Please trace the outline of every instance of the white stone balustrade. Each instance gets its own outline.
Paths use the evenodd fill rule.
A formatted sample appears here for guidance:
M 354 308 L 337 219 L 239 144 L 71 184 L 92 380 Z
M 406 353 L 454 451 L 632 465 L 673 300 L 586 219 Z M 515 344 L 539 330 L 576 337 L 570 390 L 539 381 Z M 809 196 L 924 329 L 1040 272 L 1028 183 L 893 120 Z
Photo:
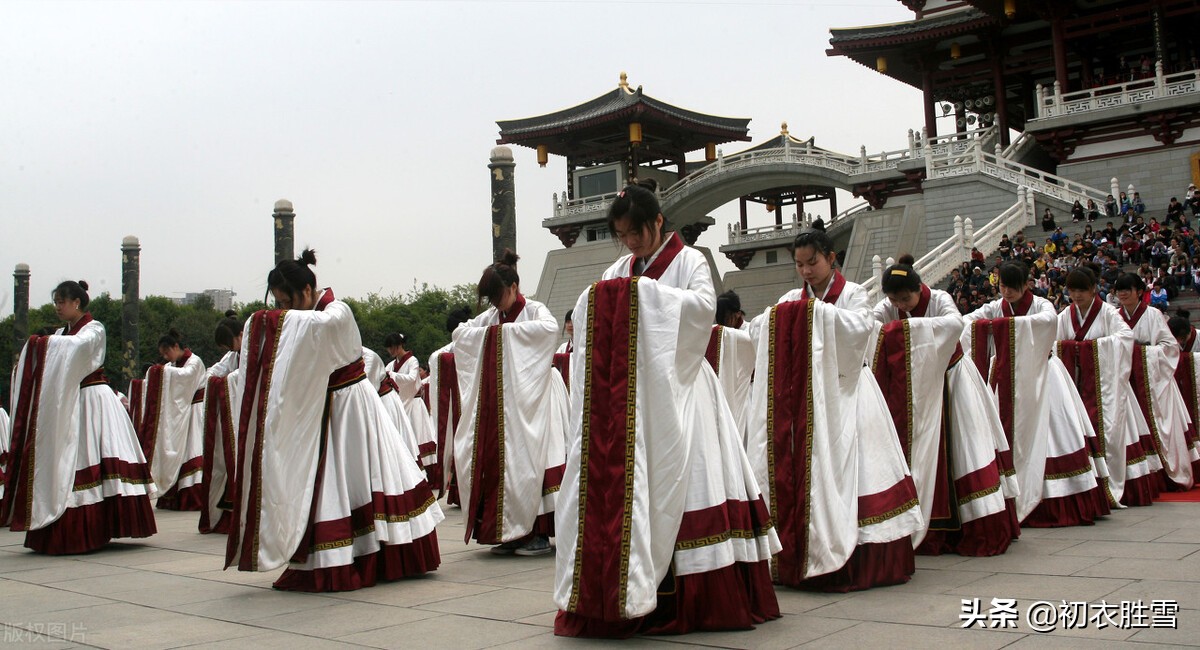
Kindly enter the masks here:
M 1200 70 L 1191 70 L 1168 75 L 1163 74 L 1162 64 L 1160 60 L 1155 67 L 1155 77 L 1146 78 L 1064 94 L 1056 81 L 1051 91 L 1038 84 L 1036 91 L 1036 120 L 1132 105 L 1154 100 L 1163 99 L 1200 92 Z

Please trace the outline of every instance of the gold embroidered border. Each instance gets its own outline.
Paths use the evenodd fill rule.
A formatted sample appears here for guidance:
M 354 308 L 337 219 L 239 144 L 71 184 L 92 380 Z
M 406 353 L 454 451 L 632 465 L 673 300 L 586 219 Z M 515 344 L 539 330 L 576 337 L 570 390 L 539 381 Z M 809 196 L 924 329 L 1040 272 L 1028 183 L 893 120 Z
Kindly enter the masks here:
M 1092 346 L 1092 352 L 1095 371 L 1095 390 L 1097 409 L 1097 431 L 1098 445 L 1100 454 L 1106 456 L 1107 441 L 1106 440 L 1105 421 L 1103 405 L 1103 394 L 1100 367 L 1099 342 L 1094 342 Z
M 498 469 L 496 523 L 497 539 L 503 539 L 504 522 L 505 472 L 506 461 L 505 442 L 504 380 L 503 328 L 501 324 L 496 330 L 496 400 L 498 451 Z
M 1144 388 L 1144 393 L 1147 404 L 1150 417 L 1147 418 L 1153 441 L 1155 445 L 1155 453 L 1160 459 L 1160 461 L 1165 469 L 1169 464 L 1162 452 L 1163 447 L 1154 406 L 1153 393 L 1150 389 L 1149 355 L 1144 345 L 1141 349 L 1140 359 L 1143 369 L 1143 376 L 1145 380 L 1140 388 Z
M 426 501 L 408 513 L 397 515 L 388 515 L 384 513 L 377 513 L 373 516 L 375 521 L 383 521 L 387 523 L 404 523 L 425 513 L 436 501 L 436 497 L 431 495 Z
M 891 510 L 881 514 L 863 519 L 859 519 L 859 527 L 874 525 L 887 521 L 918 505 L 918 500 L 914 498 Z
M 802 566 L 801 576 L 807 577 L 810 542 L 808 538 L 811 529 L 812 489 L 812 460 L 814 440 L 814 405 L 812 385 L 813 372 L 812 353 L 815 307 L 817 301 L 811 300 L 807 304 L 806 315 L 807 340 L 809 348 L 807 355 L 805 390 L 806 397 L 805 456 L 805 511 L 804 515 L 805 531 L 805 553 Z
M 586 330 L 585 378 L 583 408 L 581 426 L 581 454 L 579 470 L 577 531 L 572 579 L 572 587 L 567 608 L 568 612 L 576 612 L 578 607 L 580 578 L 583 570 L 582 564 L 585 515 L 587 499 L 587 480 L 589 464 L 590 426 L 593 391 L 593 363 L 595 332 L 595 305 L 596 283 L 588 289 L 588 306 Z
M 1092 472 L 1092 468 L 1089 462 L 1089 465 L 1084 467 L 1069 471 L 1044 475 L 1044 480 L 1059 480 L 1066 479 Z
M 720 376 L 721 362 L 723 351 L 723 335 L 724 325 L 717 325 L 716 328 L 717 346 L 714 370 L 716 375 Z
M 637 352 L 639 321 L 639 305 L 638 278 L 631 278 L 630 288 L 628 356 L 627 361 L 628 369 L 626 409 L 625 490 L 622 529 L 619 583 L 619 606 L 622 616 L 626 609 L 628 585 L 628 570 L 630 558 L 630 543 L 632 532 L 632 519 L 636 452 L 637 376 Z
M 767 381 L 766 450 L 768 468 L 767 487 L 770 492 L 770 509 L 772 513 L 778 513 L 778 506 L 774 450 L 775 408 L 776 358 L 777 305 L 770 308 L 768 323 L 769 331 Z M 772 556 L 770 563 L 770 569 L 773 582 L 778 582 L 779 576 L 776 557 Z
M 905 378 L 906 384 L 906 409 L 907 429 L 905 442 L 907 446 L 906 457 L 911 463 L 912 455 L 912 448 L 914 436 L 914 413 L 912 379 L 912 358 L 911 325 L 910 321 L 906 319 L 901 321 L 904 338 L 904 343 L 906 366 Z
M 999 483 L 968 494 L 958 499 L 956 504 L 960 507 L 975 500 L 991 495 L 999 491 L 1000 487 Z

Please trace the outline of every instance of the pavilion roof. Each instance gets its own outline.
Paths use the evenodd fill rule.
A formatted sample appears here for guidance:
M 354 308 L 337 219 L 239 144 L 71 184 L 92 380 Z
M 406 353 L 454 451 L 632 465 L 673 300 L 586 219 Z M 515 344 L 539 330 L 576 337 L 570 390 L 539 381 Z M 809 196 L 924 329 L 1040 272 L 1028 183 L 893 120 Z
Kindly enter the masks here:
M 870 48 L 888 47 L 931 40 L 972 32 L 982 27 L 999 24 L 1001 19 L 972 7 L 916 20 L 880 25 L 831 29 L 830 54 L 845 54 L 849 51 Z
M 627 141 L 627 124 L 637 121 L 643 125 L 643 134 L 648 146 L 658 145 L 657 149 L 686 152 L 703 148 L 709 141 L 718 144 L 734 141 L 749 141 L 748 129 L 749 119 L 716 116 L 678 107 L 645 94 L 640 86 L 632 90 L 623 82 L 616 89 L 573 107 L 538 116 L 497 122 L 501 132 L 496 144 L 513 144 L 535 148 L 539 145 L 546 145 L 549 152 L 557 155 L 581 157 L 597 156 L 614 150 L 614 144 Z

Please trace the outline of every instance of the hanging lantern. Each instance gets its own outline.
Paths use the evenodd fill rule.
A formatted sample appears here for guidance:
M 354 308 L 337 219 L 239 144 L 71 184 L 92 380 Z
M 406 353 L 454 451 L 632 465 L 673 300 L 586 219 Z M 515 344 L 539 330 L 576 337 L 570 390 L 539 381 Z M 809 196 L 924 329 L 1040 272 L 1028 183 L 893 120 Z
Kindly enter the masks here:
M 1006 17 L 1010 19 L 1014 18 L 1016 14 L 1016 0 L 1004 0 L 1004 12 Z
M 776 208 L 775 204 L 772 202 L 767 202 L 766 205 L 766 210 L 769 212 L 774 212 Z
M 956 60 L 961 59 L 961 49 L 960 45 L 956 42 L 952 42 L 950 48 L 950 55 L 951 59 Z
M 629 140 L 632 145 L 637 146 L 641 144 L 643 140 L 642 127 L 639 122 L 631 122 L 629 125 Z
M 716 150 L 716 146 L 714 142 L 708 142 L 705 146 L 705 158 L 706 162 L 714 162 L 717 158 Z
M 540 167 L 546 167 L 548 160 L 548 149 L 546 144 L 539 144 L 536 149 L 537 153 L 537 160 Z
M 888 69 L 887 64 L 887 59 L 883 56 L 877 57 L 876 66 L 878 72 L 886 74 Z

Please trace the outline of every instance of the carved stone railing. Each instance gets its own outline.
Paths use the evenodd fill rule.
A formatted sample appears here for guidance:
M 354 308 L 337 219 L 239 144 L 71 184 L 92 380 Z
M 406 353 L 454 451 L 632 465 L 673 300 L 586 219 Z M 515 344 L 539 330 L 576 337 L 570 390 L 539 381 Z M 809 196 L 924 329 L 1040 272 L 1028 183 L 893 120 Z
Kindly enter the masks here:
M 1036 120 L 1133 105 L 1149 101 L 1170 98 L 1200 92 L 1200 70 L 1192 70 L 1168 75 L 1164 74 L 1162 61 L 1155 63 L 1155 75 L 1151 77 L 1064 94 L 1057 80 L 1050 88 L 1038 85 L 1036 89 Z
M 1021 230 L 1034 222 L 1033 193 L 1019 186 L 1015 204 L 993 219 L 978 231 L 974 231 L 971 218 L 954 217 L 954 232 L 952 236 L 917 260 L 914 267 L 924 283 L 930 286 L 938 284 L 963 263 L 969 261 L 972 248 L 977 248 L 988 257 L 997 250 L 1004 234 Z M 891 258 L 885 261 L 875 254 L 872 260 L 872 277 L 863 283 L 871 304 L 879 301 L 882 297 L 880 286 L 885 263 L 889 265 L 894 263 Z
M 965 154 L 959 155 L 931 155 L 926 157 L 926 180 L 949 178 L 979 173 L 1018 186 L 1024 186 L 1035 192 L 1070 204 L 1077 199 L 1085 206 L 1090 199 L 1102 206 L 1107 192 L 1004 158 L 998 145 L 993 153 L 977 147 Z

